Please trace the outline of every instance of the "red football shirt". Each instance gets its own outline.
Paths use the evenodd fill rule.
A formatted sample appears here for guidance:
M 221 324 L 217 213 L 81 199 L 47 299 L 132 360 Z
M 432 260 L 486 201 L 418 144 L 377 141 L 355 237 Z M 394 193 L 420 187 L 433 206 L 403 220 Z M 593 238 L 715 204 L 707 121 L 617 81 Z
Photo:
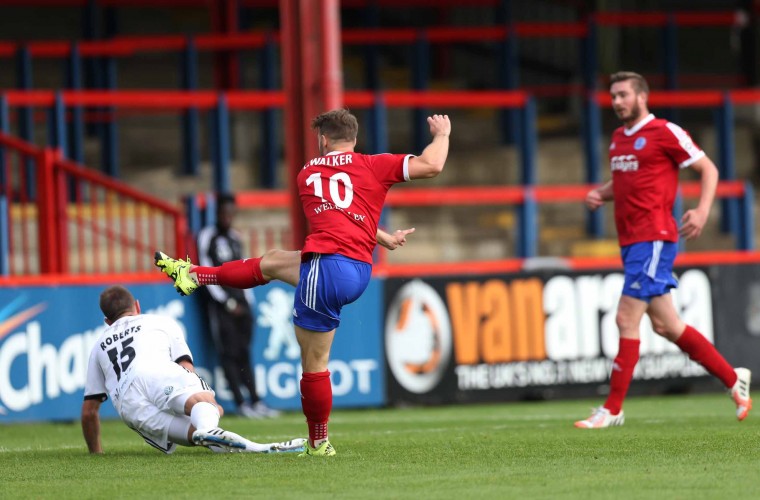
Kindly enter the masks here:
M 678 240 L 678 227 L 672 213 L 678 185 L 678 175 L 680 168 L 685 168 L 706 155 L 692 140 L 688 133 L 678 126 L 663 119 L 657 119 L 651 114 L 631 129 L 619 128 L 614 131 L 609 150 L 610 166 L 612 173 L 616 227 L 620 246 L 626 246 L 637 242 L 662 240 L 674 242 Z
M 385 201 L 386 194 L 393 184 L 409 180 L 408 159 L 413 155 L 395 155 L 391 154 L 367 155 L 354 152 L 332 152 L 327 155 L 315 158 L 308 162 L 297 176 L 299 194 L 310 228 L 302 253 L 304 257 L 309 253 L 338 254 L 371 264 L 379 218 Z

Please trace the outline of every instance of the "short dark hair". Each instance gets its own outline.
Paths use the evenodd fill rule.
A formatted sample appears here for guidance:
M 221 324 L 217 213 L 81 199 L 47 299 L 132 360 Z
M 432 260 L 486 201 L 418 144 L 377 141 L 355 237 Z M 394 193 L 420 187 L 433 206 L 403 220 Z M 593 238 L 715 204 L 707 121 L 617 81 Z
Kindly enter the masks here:
M 358 133 L 358 121 L 354 115 L 350 113 L 348 109 L 337 109 L 326 112 L 319 115 L 312 120 L 311 127 L 314 130 L 318 130 L 319 134 L 323 135 L 332 141 L 352 141 L 356 140 Z
M 99 305 L 102 312 L 109 322 L 114 322 L 125 314 L 133 310 L 135 299 L 129 290 L 124 287 L 119 285 L 109 287 L 100 294 Z
M 216 202 L 216 212 L 219 213 L 219 211 L 224 205 L 229 204 L 236 205 L 236 199 L 234 194 L 225 192 L 221 192 L 216 194 L 215 198 Z
M 619 82 L 630 80 L 633 88 L 636 93 L 649 93 L 649 86 L 645 78 L 641 74 L 630 71 L 620 71 L 610 75 L 610 85 Z

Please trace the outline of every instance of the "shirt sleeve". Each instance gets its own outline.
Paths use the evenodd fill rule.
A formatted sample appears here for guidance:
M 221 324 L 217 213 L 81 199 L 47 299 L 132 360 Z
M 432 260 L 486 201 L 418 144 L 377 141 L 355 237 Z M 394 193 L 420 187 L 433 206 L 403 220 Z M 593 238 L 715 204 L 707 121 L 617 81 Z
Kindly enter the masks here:
M 190 349 L 185 340 L 184 333 L 178 322 L 172 319 L 172 320 L 166 322 L 167 333 L 170 341 L 170 353 L 172 361 L 176 361 L 184 357 L 189 357 L 191 362 L 193 361 Z
M 685 168 L 691 165 L 706 155 L 693 141 L 689 134 L 679 126 L 668 121 L 663 133 L 663 146 L 667 155 L 681 168 Z
M 97 354 L 96 349 L 99 347 L 95 346 L 90 354 L 88 365 L 84 394 L 84 400 L 95 399 L 104 402 L 107 398 L 107 391 L 105 385 L 105 377 L 97 361 Z
M 409 159 L 415 155 L 407 154 L 380 154 L 378 155 L 369 155 L 368 159 L 375 177 L 380 183 L 388 186 L 409 180 L 408 163 Z

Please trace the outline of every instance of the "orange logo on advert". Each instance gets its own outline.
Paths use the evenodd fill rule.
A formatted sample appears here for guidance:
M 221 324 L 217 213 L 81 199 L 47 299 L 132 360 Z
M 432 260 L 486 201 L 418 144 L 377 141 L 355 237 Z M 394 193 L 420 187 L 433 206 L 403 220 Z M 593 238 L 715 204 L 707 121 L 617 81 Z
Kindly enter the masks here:
M 457 365 L 472 365 L 482 363 L 499 363 L 546 359 L 546 353 L 544 329 L 543 283 L 537 278 L 515 280 L 510 283 L 495 279 L 484 282 L 450 282 L 446 288 L 447 298 L 451 315 L 455 342 L 455 357 Z
M 436 291 L 427 284 L 419 280 L 414 280 L 401 288 L 392 301 L 387 313 L 385 339 L 387 357 L 391 371 L 398 382 L 408 391 L 420 394 L 428 392 L 439 383 L 450 361 L 452 347 L 451 326 L 446 306 Z

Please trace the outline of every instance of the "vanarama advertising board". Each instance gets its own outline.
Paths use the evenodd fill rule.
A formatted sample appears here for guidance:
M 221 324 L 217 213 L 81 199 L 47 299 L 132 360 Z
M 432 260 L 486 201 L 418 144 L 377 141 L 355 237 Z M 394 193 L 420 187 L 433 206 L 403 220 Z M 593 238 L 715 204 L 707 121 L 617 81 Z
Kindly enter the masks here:
M 455 277 L 386 281 L 385 339 L 390 403 L 435 403 L 544 398 L 560 396 L 594 395 L 604 391 L 618 346 L 618 331 L 614 320 L 624 277 L 618 272 L 590 273 L 539 273 L 502 276 Z M 695 383 L 712 384 L 702 367 L 693 362 L 673 344 L 654 333 L 650 320 L 645 316 L 641 325 L 641 358 L 634 375 L 636 382 L 630 391 L 682 389 Z M 672 295 L 684 320 L 702 332 L 710 341 L 714 341 L 712 284 L 704 269 L 690 269 L 679 274 L 680 286 Z

